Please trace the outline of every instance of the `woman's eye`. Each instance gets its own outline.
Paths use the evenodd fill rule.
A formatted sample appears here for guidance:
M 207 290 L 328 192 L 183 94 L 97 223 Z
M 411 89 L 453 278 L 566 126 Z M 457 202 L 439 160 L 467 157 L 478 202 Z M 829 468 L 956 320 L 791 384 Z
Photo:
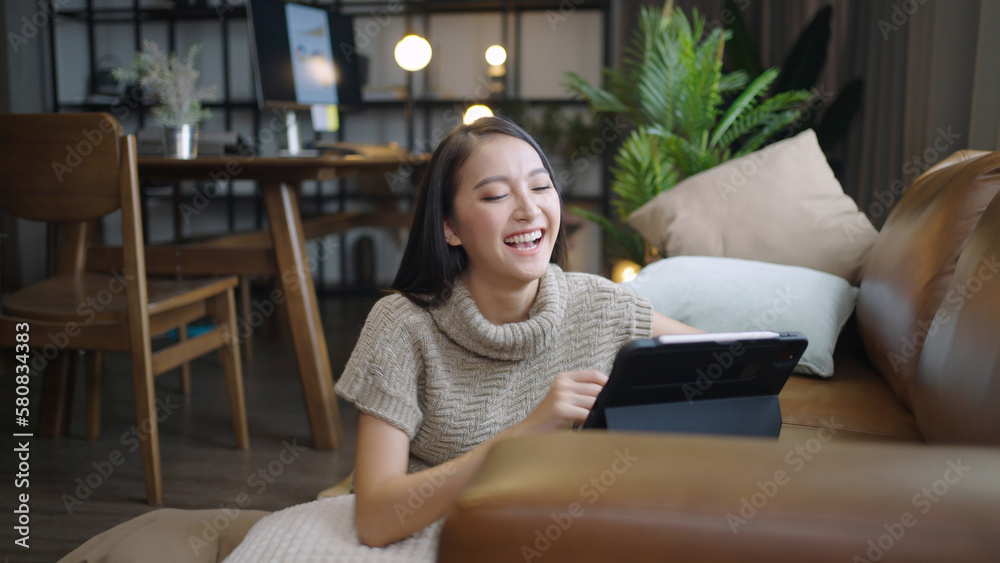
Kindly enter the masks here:
M 554 187 L 550 185 L 545 185 L 547 186 L 542 186 L 534 188 L 533 187 L 533 191 L 542 191 L 546 190 L 551 189 Z
M 488 196 L 483 198 L 483 201 L 491 202 L 496 201 L 498 201 L 502 199 L 507 195 L 505 194 L 500 194 L 502 195 Z

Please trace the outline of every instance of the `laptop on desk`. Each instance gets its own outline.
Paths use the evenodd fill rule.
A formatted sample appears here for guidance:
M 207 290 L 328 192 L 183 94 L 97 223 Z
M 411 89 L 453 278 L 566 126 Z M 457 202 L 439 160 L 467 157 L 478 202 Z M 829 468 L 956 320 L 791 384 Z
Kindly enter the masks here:
M 677 335 L 635 340 L 625 345 L 618 353 L 611 373 L 582 428 L 605 428 L 611 430 L 694 433 L 777 437 L 781 427 L 781 416 L 777 397 L 808 344 L 804 334 L 760 331 Z

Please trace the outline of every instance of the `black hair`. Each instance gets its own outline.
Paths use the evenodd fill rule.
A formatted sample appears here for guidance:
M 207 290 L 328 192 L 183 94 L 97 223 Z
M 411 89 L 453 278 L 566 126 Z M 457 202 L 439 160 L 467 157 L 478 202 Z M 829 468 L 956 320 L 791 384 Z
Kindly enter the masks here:
M 558 194 L 562 205 L 563 197 L 550 164 L 537 142 L 521 127 L 506 119 L 496 116 L 480 118 L 471 123 L 455 127 L 440 143 L 433 154 L 418 190 L 413 221 L 401 263 L 391 289 L 403 294 L 421 306 L 431 306 L 447 299 L 457 277 L 468 266 L 468 258 L 462 246 L 450 246 L 445 239 L 444 222 L 452 217 L 454 199 L 458 189 L 459 170 L 482 139 L 492 135 L 506 135 L 525 141 L 536 151 Z M 550 261 L 564 267 L 567 253 L 566 239 L 561 204 L 560 209 L 560 224 Z

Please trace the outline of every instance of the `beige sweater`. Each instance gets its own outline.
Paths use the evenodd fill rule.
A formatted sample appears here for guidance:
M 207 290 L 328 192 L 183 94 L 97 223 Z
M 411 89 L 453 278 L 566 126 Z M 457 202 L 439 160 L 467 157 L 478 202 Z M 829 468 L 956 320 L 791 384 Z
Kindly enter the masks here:
M 447 302 L 427 310 L 396 293 L 379 300 L 371 311 L 354 350 L 335 389 L 338 394 L 357 405 L 359 410 L 384 420 L 406 432 L 410 440 L 410 473 L 448 461 L 524 419 L 545 397 L 557 372 L 588 369 L 609 373 L 618 349 L 632 339 L 651 337 L 653 308 L 645 298 L 602 277 L 579 273 L 567 273 L 552 264 L 540 283 L 539 293 L 526 321 L 495 326 L 482 317 L 466 288 L 459 281 Z

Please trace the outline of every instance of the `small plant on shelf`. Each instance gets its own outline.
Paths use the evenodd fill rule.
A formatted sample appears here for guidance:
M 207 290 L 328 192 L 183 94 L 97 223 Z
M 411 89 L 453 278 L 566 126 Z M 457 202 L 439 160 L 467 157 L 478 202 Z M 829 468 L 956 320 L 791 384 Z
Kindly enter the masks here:
M 202 102 L 214 99 L 216 86 L 198 87 L 199 71 L 195 69 L 194 62 L 201 48 L 200 44 L 192 45 L 183 61 L 175 53 L 168 55 L 154 42 L 146 40 L 129 68 L 118 68 L 113 71 L 114 78 L 121 82 L 135 82 L 143 89 L 144 95 L 151 96 L 151 100 L 157 105 L 151 110 L 157 122 L 166 127 L 194 126 L 211 116 L 210 110 L 202 107 Z

